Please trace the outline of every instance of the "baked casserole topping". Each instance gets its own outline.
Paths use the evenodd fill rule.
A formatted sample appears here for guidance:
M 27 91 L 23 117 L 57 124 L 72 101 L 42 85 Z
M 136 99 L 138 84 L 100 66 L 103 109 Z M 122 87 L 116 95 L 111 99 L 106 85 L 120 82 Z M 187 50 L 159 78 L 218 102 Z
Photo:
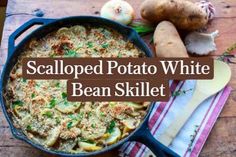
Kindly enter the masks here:
M 120 34 L 113 30 L 106 28 L 77 25 L 72 27 L 64 27 L 55 32 L 49 34 L 39 40 L 32 40 L 24 49 L 17 63 L 11 72 L 9 80 L 6 88 L 5 97 L 9 112 L 12 116 L 15 127 L 20 128 L 29 139 L 49 149 L 57 150 L 72 153 L 96 151 L 113 144 L 117 142 L 121 139 L 129 135 L 132 131 L 138 127 L 146 113 L 149 103 L 147 102 L 71 102 L 67 101 L 66 84 L 66 80 L 26 80 L 22 78 L 22 58 L 25 57 L 141 57 L 145 55 L 130 42 L 125 40 Z

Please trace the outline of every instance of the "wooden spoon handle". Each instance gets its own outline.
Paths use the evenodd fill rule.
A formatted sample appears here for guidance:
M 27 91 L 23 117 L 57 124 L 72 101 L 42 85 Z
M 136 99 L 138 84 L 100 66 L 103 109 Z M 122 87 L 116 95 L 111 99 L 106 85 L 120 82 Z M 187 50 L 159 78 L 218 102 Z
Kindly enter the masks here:
M 180 130 L 184 125 L 188 119 L 192 114 L 197 107 L 205 98 L 205 96 L 198 93 L 195 93 L 192 98 L 189 102 L 184 108 L 177 116 L 174 120 L 167 128 L 159 137 L 158 140 L 163 144 L 167 146 L 169 146 Z

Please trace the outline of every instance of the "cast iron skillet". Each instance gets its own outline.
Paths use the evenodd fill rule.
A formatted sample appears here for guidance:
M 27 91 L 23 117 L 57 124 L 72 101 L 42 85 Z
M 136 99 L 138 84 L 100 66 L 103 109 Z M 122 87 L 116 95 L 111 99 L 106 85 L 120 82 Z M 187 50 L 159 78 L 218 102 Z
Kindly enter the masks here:
M 133 29 L 110 20 L 105 19 L 100 17 L 84 16 L 78 16 L 76 17 L 70 17 L 56 20 L 54 19 L 50 19 L 36 18 L 29 21 L 24 24 L 11 34 L 9 38 L 8 53 L 8 57 L 2 73 L 0 89 L 1 89 L 1 105 L 5 116 L 10 126 L 11 131 L 15 138 L 22 140 L 43 151 L 53 154 L 70 157 L 82 157 L 100 154 L 108 151 L 118 147 L 128 141 L 137 141 L 142 143 L 149 147 L 155 155 L 159 157 L 170 156 L 178 156 L 177 154 L 154 139 L 148 128 L 148 119 L 153 107 L 153 102 L 150 107 L 147 114 L 144 119 L 141 125 L 127 137 L 123 139 L 117 143 L 103 149 L 99 151 L 89 153 L 71 154 L 63 152 L 52 150 L 47 149 L 42 146 L 35 143 L 30 140 L 23 134 L 21 130 L 14 127 L 12 121 L 11 116 L 8 114 L 5 100 L 3 96 L 8 78 L 11 71 L 13 67 L 16 63 L 21 52 L 25 44 L 29 42 L 32 38 L 39 39 L 45 36 L 45 35 L 62 27 L 75 25 L 80 24 L 87 24 L 97 26 L 106 26 L 116 30 L 126 38 L 131 41 L 139 48 L 149 57 L 153 57 L 153 54 L 136 32 Z M 30 34 L 26 37 L 15 47 L 15 40 L 23 33 L 34 25 L 43 25 L 37 29 Z

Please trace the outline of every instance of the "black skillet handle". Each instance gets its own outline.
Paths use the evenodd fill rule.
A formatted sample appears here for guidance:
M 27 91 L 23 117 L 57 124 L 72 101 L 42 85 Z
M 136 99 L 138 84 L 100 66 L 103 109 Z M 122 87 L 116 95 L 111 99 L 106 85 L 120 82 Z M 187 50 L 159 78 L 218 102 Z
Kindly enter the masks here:
M 14 51 L 16 46 L 15 45 L 15 40 L 22 34 L 31 27 L 35 25 L 44 25 L 49 23 L 55 20 L 53 19 L 49 19 L 39 18 L 35 18 L 33 19 L 32 19 L 27 22 L 18 28 L 9 36 L 8 47 L 8 58 Z
M 151 133 L 148 127 L 148 119 L 142 126 L 139 130 L 137 130 L 133 136 L 132 136 L 130 140 L 140 142 L 147 146 L 157 157 L 181 157 L 178 154 L 173 151 L 156 140 Z

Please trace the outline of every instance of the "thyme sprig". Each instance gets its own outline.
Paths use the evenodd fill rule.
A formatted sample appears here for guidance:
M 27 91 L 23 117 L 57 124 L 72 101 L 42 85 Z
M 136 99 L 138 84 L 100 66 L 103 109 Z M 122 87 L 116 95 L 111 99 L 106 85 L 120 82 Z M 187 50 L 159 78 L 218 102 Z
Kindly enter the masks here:
M 233 45 L 228 48 L 227 49 L 222 55 L 217 58 L 217 59 L 225 62 L 229 64 L 231 63 L 232 64 L 236 64 L 236 61 L 233 61 L 231 60 L 236 58 L 236 55 L 232 54 L 231 54 L 236 48 L 236 43 L 233 44 Z
M 190 142 L 188 146 L 188 151 L 191 151 L 192 149 L 193 143 L 196 137 L 198 132 L 199 132 L 199 125 L 195 125 L 194 133 L 191 135 L 189 136 L 191 137 Z
M 193 90 L 191 87 L 190 89 L 184 90 L 180 90 L 172 92 L 172 96 L 177 96 L 186 94 L 188 92 Z

